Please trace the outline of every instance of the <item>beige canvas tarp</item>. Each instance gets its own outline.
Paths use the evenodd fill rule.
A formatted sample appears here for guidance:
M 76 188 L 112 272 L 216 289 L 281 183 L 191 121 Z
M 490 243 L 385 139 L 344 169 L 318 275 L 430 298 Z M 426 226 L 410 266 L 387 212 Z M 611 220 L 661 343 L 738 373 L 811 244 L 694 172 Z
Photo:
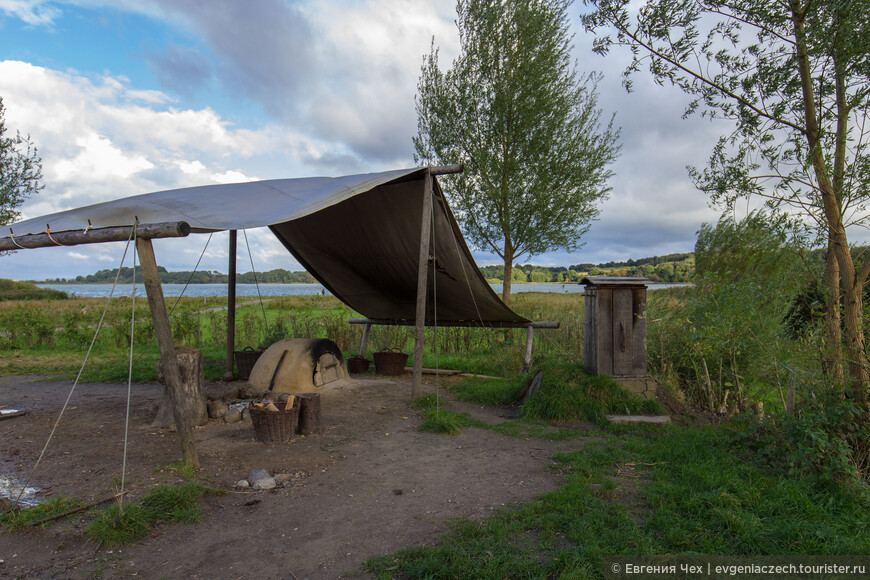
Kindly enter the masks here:
M 196 233 L 268 226 L 298 261 L 333 294 L 365 317 L 409 324 L 414 323 L 425 169 L 417 168 L 333 178 L 300 178 L 205 186 L 163 191 L 120 199 L 39 217 L 0 228 L 0 236 L 43 233 L 48 225 L 53 232 L 99 227 L 132 225 L 137 218 L 140 223 L 186 221 Z M 466 323 L 486 326 L 527 325 L 528 321 L 505 306 L 482 277 L 435 179 L 433 179 L 433 223 L 426 323 Z

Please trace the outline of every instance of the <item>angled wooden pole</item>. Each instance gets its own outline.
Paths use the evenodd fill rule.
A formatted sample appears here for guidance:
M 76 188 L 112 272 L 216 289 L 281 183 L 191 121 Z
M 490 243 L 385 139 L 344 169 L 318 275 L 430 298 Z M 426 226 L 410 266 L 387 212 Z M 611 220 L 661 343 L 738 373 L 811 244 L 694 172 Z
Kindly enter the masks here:
M 164 374 L 167 390 L 169 395 L 182 453 L 183 462 L 195 468 L 200 467 L 195 444 L 188 405 L 181 391 L 181 379 L 169 320 L 151 239 L 136 238 L 136 244 L 141 266 L 155 333 L 159 347 L 161 364 Z
M 230 381 L 234 379 L 234 353 L 235 331 L 236 305 L 236 268 L 237 246 L 237 230 L 229 230 L 228 286 L 227 330 L 226 342 L 227 346 L 226 351 L 226 371 L 223 379 Z
M 367 350 L 368 341 L 369 335 L 371 328 L 371 322 L 366 322 L 364 328 L 360 348 L 360 356 L 364 358 Z
M 533 348 L 534 336 L 534 326 L 530 324 L 527 328 L 527 332 L 524 355 L 523 362 L 523 372 L 528 372 L 530 368 Z
M 412 392 L 412 399 L 418 397 L 421 391 L 422 379 L 422 366 L 426 309 L 430 248 L 432 211 L 432 178 L 428 169 L 424 176 L 424 184 L 418 273 L 416 311 L 415 341 Z

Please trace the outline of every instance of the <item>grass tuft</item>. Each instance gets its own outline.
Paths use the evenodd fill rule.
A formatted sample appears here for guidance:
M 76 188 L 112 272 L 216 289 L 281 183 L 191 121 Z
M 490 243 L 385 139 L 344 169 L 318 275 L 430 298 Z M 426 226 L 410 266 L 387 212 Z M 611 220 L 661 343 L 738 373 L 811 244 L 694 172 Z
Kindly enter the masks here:
M 87 528 L 88 535 L 93 539 L 104 544 L 111 546 L 125 545 L 143 538 L 150 532 L 150 527 L 148 513 L 141 504 L 129 503 L 121 509 L 116 503 L 99 511 L 97 516 Z
M 11 512 L 0 514 L 0 524 L 9 529 L 14 530 L 25 528 L 43 519 L 57 515 L 78 507 L 82 505 L 78 500 L 64 497 L 54 497 L 36 505 L 22 509 L 15 509 Z
M 482 426 L 481 422 L 473 420 L 469 417 L 467 413 L 461 413 L 443 410 L 429 409 L 426 413 L 426 417 L 419 427 L 418 431 L 428 431 L 453 435 L 459 434 L 464 427 L 477 426 Z

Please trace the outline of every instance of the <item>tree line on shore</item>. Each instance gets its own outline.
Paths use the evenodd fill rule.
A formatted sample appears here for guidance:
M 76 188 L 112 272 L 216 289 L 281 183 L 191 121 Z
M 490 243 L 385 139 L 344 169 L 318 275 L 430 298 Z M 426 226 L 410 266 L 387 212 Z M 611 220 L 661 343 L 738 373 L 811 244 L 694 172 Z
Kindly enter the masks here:
M 582 264 L 567 266 L 514 265 L 511 275 L 513 283 L 579 283 L 584 276 L 610 275 L 615 276 L 645 276 L 654 282 L 671 283 L 692 282 L 695 270 L 693 253 L 686 253 L 599 264 Z M 249 272 L 237 274 L 237 283 L 316 283 L 316 279 L 306 271 L 288 271 L 280 268 L 262 272 Z M 169 271 L 159 265 L 158 270 L 162 283 L 223 284 L 228 283 L 229 275 L 214 271 Z M 41 280 L 34 282 L 71 284 L 82 283 L 113 283 L 118 272 L 116 268 L 101 270 L 91 275 L 80 275 L 73 278 L 60 278 Z M 492 265 L 479 268 L 484 276 L 490 283 L 502 283 L 504 279 L 504 265 Z M 133 279 L 133 268 L 123 266 L 118 277 L 118 283 L 131 283 Z M 135 279 L 142 281 L 142 274 L 137 267 Z

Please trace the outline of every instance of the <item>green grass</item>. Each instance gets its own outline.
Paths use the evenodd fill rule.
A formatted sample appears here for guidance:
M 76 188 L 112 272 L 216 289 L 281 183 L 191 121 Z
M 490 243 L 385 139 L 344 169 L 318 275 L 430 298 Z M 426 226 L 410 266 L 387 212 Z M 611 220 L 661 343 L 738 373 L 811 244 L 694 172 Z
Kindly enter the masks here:
M 83 504 L 79 501 L 71 498 L 63 497 L 54 497 L 36 505 L 22 509 L 17 509 L 7 513 L 0 514 L 0 525 L 8 529 L 15 530 L 24 528 L 32 525 L 37 522 L 46 518 L 54 516 L 76 508 Z
M 96 541 L 109 545 L 122 545 L 134 542 L 146 536 L 158 522 L 175 523 L 196 523 L 202 521 L 203 515 L 200 500 L 204 494 L 211 491 L 198 482 L 189 482 L 173 486 L 157 486 L 138 502 L 125 503 L 122 510 L 116 503 L 99 511 L 87 529 L 88 535 Z
M 365 563 L 366 570 L 376 578 L 406 577 L 411 578 L 602 578 L 604 556 L 622 554 L 870 554 L 870 510 L 867 501 L 849 493 L 826 490 L 754 467 L 735 455 L 732 436 L 725 427 L 715 426 L 699 428 L 679 428 L 610 436 L 608 443 L 590 443 L 583 450 L 556 456 L 566 480 L 562 487 L 523 505 L 503 510 L 484 522 L 459 521 L 434 546 L 412 547 L 392 554 L 372 556 Z
M 463 428 L 468 427 L 478 427 L 483 426 L 483 423 L 470 418 L 468 414 L 431 408 L 426 411 L 425 418 L 418 428 L 418 430 L 455 435 L 460 433 Z

